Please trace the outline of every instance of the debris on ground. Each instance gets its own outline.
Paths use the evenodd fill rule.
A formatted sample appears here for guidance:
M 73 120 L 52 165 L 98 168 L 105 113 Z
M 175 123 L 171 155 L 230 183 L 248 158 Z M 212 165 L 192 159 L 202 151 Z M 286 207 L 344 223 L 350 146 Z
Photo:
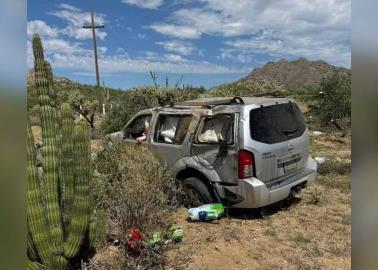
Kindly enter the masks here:
M 322 164 L 325 163 L 326 159 L 323 157 L 315 157 L 314 159 L 318 164 Z
M 169 240 L 174 241 L 172 242 L 177 243 L 181 241 L 182 241 L 184 235 L 183 230 L 180 226 L 176 224 L 172 224 L 169 229 L 169 235 L 168 233 Z
M 188 211 L 189 217 L 191 221 L 206 221 L 215 220 L 219 218 L 224 215 L 224 208 L 223 204 L 219 203 L 213 203 L 211 204 L 206 204 L 199 207 L 194 208 L 190 208 Z
M 313 131 L 313 135 L 317 136 L 322 135 L 322 132 L 318 131 Z
M 175 224 L 170 224 L 172 225 L 167 226 L 164 230 L 155 232 L 150 235 L 147 240 L 146 243 L 152 246 L 171 243 L 177 243 L 182 241 L 184 235 L 183 230 L 179 225 Z
M 142 237 L 142 236 L 139 230 L 134 228 L 134 229 L 131 230 L 129 235 L 128 236 L 125 244 L 126 244 L 127 251 L 130 255 L 135 256 L 139 256 L 141 253 L 143 248 Z

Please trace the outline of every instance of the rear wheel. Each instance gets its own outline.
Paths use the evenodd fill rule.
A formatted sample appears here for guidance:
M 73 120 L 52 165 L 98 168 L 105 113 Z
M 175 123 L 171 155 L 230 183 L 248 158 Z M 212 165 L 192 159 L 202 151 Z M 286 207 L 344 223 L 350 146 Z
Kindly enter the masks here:
M 194 177 L 190 177 L 183 180 L 183 188 L 186 196 L 186 200 L 187 204 L 191 207 L 196 207 L 204 204 L 208 204 L 213 202 L 213 199 L 209 190 L 205 184 L 200 180 Z

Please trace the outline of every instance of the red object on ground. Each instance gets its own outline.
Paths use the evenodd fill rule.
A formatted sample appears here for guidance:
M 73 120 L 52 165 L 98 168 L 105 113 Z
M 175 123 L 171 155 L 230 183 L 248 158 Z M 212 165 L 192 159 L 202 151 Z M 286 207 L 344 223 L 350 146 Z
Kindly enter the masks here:
M 127 250 L 130 255 L 138 256 L 141 255 L 142 250 L 142 236 L 139 230 L 134 228 L 134 229 L 131 230 L 130 233 L 127 238 L 126 243 Z
M 136 240 L 142 240 L 142 236 L 139 230 L 134 228 L 134 229 L 131 230 L 129 236 L 131 239 Z

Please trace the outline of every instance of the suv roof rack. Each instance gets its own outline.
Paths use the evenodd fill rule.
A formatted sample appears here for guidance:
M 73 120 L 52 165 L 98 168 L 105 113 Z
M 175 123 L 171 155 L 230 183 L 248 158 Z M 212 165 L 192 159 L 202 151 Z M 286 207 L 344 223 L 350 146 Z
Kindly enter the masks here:
M 195 106 L 206 107 L 211 108 L 212 107 L 220 105 L 227 105 L 240 104 L 244 104 L 243 98 L 236 96 L 232 98 L 228 97 L 222 98 L 203 98 L 194 100 L 186 101 L 174 104 L 174 107 L 182 107 L 180 106 L 189 107 Z

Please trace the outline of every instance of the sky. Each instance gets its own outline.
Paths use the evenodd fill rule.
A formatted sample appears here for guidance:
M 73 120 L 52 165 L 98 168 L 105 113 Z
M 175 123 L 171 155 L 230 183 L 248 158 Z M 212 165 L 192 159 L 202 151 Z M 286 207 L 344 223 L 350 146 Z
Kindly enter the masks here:
M 165 84 L 166 76 L 172 86 L 182 76 L 184 85 L 203 86 L 207 88 L 239 79 L 246 75 L 254 68 L 263 66 L 267 61 L 277 61 L 281 59 L 293 60 L 302 57 L 312 60 L 324 60 L 331 64 L 350 68 L 351 62 L 351 0 L 236 0 L 232 1 L 218 0 L 147 0 L 71 1 L 29 0 L 27 10 L 27 57 L 28 69 L 33 67 L 31 44 L 32 35 L 37 33 L 41 36 L 47 60 L 52 64 L 54 74 L 87 84 L 96 84 L 92 37 L 92 31 L 81 27 L 90 23 L 90 8 L 95 9 L 95 23 L 106 27 L 96 30 L 99 59 L 100 81 L 109 86 L 125 90 L 133 87 L 153 84 L 148 71 L 155 72 L 161 85 Z

